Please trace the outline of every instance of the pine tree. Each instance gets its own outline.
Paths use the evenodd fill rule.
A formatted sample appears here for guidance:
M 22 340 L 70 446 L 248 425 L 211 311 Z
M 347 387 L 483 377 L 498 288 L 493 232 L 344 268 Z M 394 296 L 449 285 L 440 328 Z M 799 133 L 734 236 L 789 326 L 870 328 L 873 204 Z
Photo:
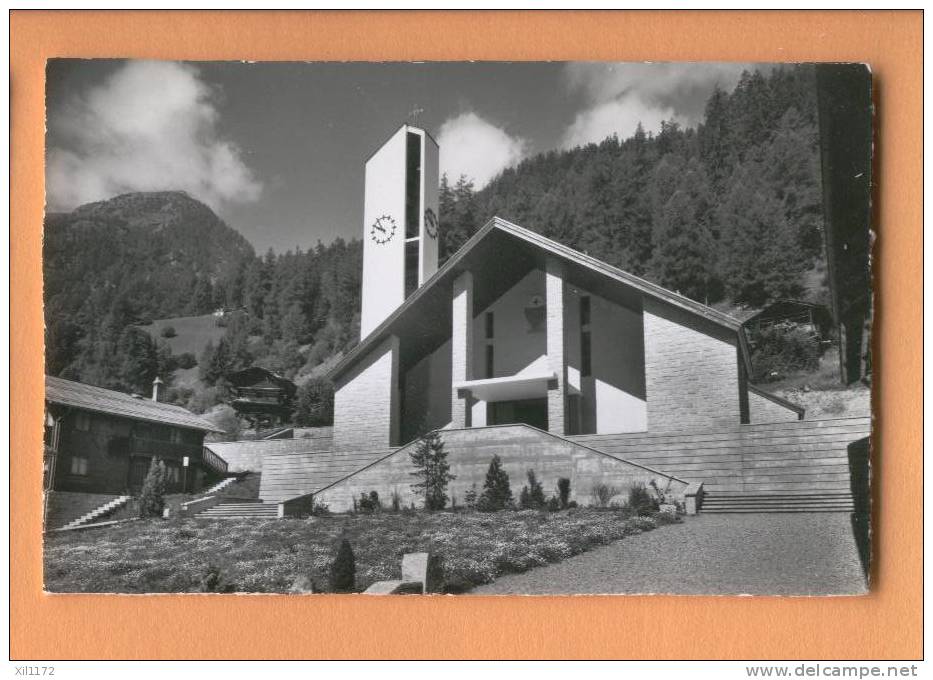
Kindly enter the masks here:
M 693 299 L 706 303 L 716 301 L 720 294 L 716 269 L 716 252 L 713 235 L 710 227 L 712 198 L 703 167 L 696 159 L 691 159 L 682 170 L 676 189 L 660 210 L 655 226 L 653 237 L 653 255 L 650 267 L 653 277 L 663 285 Z
M 501 460 L 498 455 L 494 455 L 489 466 L 484 484 L 483 491 L 477 503 L 478 508 L 485 511 L 495 511 L 509 508 L 513 506 L 513 499 L 508 474 L 502 467 Z
M 751 160 L 738 167 L 732 178 L 730 190 L 719 212 L 724 249 L 723 275 L 730 298 L 737 302 L 759 307 L 779 298 L 799 296 L 802 291 L 801 276 L 806 264 L 800 250 L 794 231 L 785 218 L 782 204 L 773 187 L 766 182 L 759 162 Z
M 456 478 L 450 472 L 450 466 L 447 460 L 447 453 L 439 433 L 435 430 L 424 435 L 415 447 L 409 454 L 410 460 L 415 469 L 411 474 L 421 480 L 411 485 L 412 490 L 416 494 L 424 497 L 425 509 L 432 511 L 444 509 L 449 499 L 447 489 L 450 481 Z

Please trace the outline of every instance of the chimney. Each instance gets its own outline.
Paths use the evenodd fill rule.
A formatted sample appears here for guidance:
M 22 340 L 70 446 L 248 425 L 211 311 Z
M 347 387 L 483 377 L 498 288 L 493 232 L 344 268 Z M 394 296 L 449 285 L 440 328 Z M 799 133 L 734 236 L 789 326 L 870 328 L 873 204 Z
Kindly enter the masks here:
M 154 380 L 152 384 L 153 387 L 152 392 L 152 401 L 158 402 L 160 397 L 160 389 L 163 384 L 163 382 L 160 377 L 157 376 Z

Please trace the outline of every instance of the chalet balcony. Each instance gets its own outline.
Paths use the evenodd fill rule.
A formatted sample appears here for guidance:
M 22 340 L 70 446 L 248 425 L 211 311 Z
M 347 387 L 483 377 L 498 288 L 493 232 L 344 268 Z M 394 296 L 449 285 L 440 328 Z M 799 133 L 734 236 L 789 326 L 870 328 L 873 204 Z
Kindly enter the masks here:
M 135 456 L 157 457 L 164 459 L 181 460 L 187 456 L 191 465 L 200 464 L 217 472 L 223 474 L 227 473 L 228 464 L 223 458 L 197 444 L 179 443 L 162 440 L 140 437 L 130 437 L 122 440 L 125 445 L 128 455 Z
M 195 444 L 181 443 L 133 436 L 129 438 L 129 444 L 128 451 L 130 455 L 135 455 L 176 459 L 181 459 L 187 456 L 192 459 L 199 459 L 202 446 Z

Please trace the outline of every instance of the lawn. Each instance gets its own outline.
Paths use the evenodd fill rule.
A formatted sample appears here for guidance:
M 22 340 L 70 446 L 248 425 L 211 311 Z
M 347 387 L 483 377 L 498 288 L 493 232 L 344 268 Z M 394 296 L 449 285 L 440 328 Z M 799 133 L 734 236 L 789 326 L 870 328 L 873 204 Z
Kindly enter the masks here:
M 427 551 L 444 556 L 447 592 L 462 592 L 506 573 L 516 573 L 563 559 L 673 520 L 664 517 L 630 517 L 624 512 L 578 508 L 552 514 L 538 511 L 400 513 L 277 520 L 141 520 L 103 529 L 47 535 L 45 546 L 45 589 L 51 592 L 104 592 L 127 593 L 168 592 L 287 592 L 297 576 L 310 576 L 317 586 L 327 587 L 327 572 L 341 537 L 347 536 L 356 555 L 356 588 L 362 590 L 375 581 L 400 578 L 400 557 L 407 552 Z
M 150 325 L 139 327 L 149 333 L 153 338 L 165 341 L 171 349 L 173 354 L 177 355 L 188 352 L 193 354 L 196 358 L 200 356 L 207 342 L 211 341 L 216 344 L 224 334 L 225 328 L 217 323 L 218 319 L 211 314 L 198 316 L 168 318 L 153 321 Z M 175 329 L 176 335 L 170 338 L 166 338 L 162 336 L 163 329 L 170 326 Z

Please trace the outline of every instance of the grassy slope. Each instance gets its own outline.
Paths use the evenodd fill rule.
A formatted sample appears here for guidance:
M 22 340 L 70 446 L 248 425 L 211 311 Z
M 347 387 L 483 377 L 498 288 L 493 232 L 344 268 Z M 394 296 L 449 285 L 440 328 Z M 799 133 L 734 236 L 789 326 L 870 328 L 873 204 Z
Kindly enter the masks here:
M 198 316 L 168 318 L 153 321 L 150 325 L 140 327 L 156 339 L 164 340 L 176 355 L 189 352 L 199 357 L 208 341 L 212 341 L 216 344 L 223 335 L 225 328 L 216 324 L 217 319 L 211 314 Z M 170 338 L 162 338 L 162 330 L 171 325 L 177 333 L 176 337 Z
M 45 543 L 45 589 L 54 592 L 201 592 L 210 571 L 219 572 L 223 583 L 240 592 L 286 592 L 298 575 L 309 575 L 320 587 L 327 583 L 326 575 L 341 535 L 348 536 L 356 556 L 356 586 L 360 591 L 375 581 L 400 578 L 400 559 L 405 552 L 429 551 L 443 555 L 448 589 L 456 593 L 505 573 L 519 572 L 562 559 L 634 533 L 655 528 L 661 520 L 646 518 L 625 519 L 619 512 L 579 509 L 550 514 L 534 511 L 487 513 L 383 513 L 365 516 L 339 516 L 301 520 L 144 520 L 105 529 L 48 536 Z

